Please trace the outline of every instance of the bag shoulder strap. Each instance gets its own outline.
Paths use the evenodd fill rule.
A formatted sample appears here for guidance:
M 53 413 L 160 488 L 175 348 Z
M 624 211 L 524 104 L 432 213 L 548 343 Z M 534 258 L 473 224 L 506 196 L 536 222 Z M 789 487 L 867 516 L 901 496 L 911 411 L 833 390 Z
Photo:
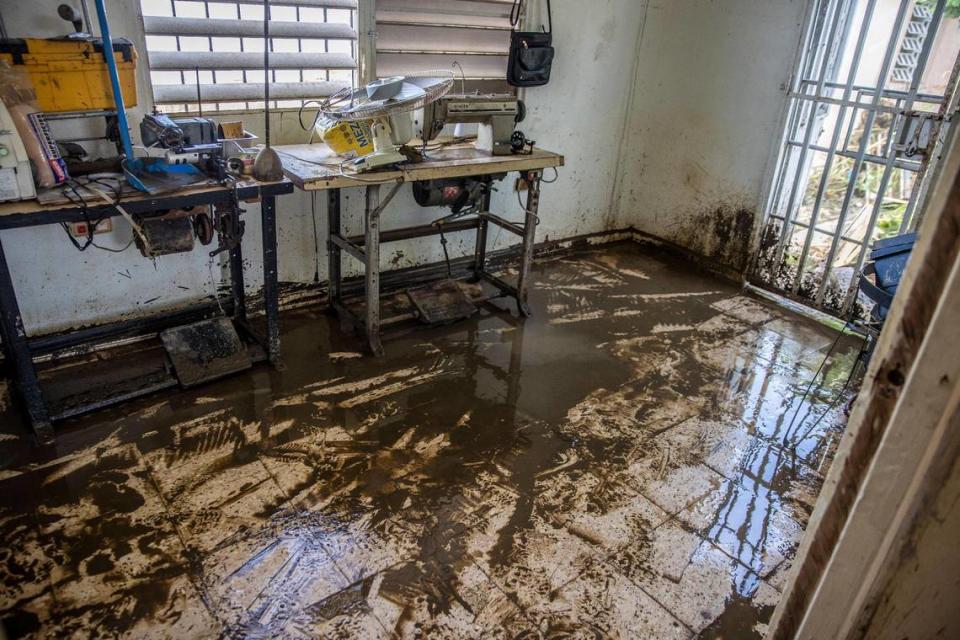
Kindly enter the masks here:
M 511 8 L 510 19 L 510 23 L 512 27 L 516 28 L 518 25 L 523 12 L 523 0 L 515 0 Z M 552 33 L 552 19 L 551 0 L 546 0 L 547 6 L 547 16 L 548 18 L 546 30 L 541 26 L 545 33 Z

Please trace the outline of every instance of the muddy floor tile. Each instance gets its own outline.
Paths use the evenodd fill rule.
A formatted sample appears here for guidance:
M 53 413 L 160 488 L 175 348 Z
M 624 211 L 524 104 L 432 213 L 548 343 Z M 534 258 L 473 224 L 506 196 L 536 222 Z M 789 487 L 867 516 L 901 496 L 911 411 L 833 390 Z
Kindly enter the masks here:
M 254 460 L 257 448 L 255 443 L 259 438 L 260 422 L 245 419 L 231 414 L 227 409 L 218 409 L 168 428 L 173 431 L 167 438 L 172 441 L 163 447 L 147 451 L 142 457 L 165 496 L 190 483 L 191 479 L 240 462 Z
M 743 480 L 757 483 L 778 497 L 783 503 L 781 508 L 799 522 L 806 522 L 806 518 L 812 511 L 816 497 L 822 485 L 822 478 L 792 451 L 757 438 L 741 450 L 732 443 L 727 449 L 735 455 L 740 453 L 738 468 L 729 470 L 721 469 L 726 477 L 736 482 Z M 723 459 L 718 456 L 714 459 L 710 459 L 708 463 L 722 464 Z
M 713 405 L 722 410 L 724 415 L 737 420 L 753 433 L 757 433 L 773 443 L 789 443 L 797 439 L 807 426 L 814 424 L 823 412 L 836 405 L 836 392 L 808 384 L 814 373 L 800 374 L 787 366 L 757 358 L 749 362 L 743 361 L 740 365 L 730 368 L 725 374 L 725 382 L 716 389 Z
M 671 515 L 679 512 L 714 491 L 724 483 L 725 479 L 715 471 L 700 463 L 678 460 L 668 448 L 653 456 L 646 457 L 630 465 L 627 478 L 630 486 L 661 509 Z
M 796 459 L 805 463 L 824 478 L 834 458 L 847 421 L 847 402 L 853 395 L 847 392 L 828 402 L 822 397 L 814 398 L 806 404 L 809 411 L 804 410 L 800 413 L 785 439 L 784 448 L 793 453 Z
M 191 610 L 184 622 L 185 628 L 206 627 L 210 621 L 203 611 L 192 611 L 202 603 L 191 589 L 188 559 L 182 544 L 173 527 L 162 515 L 137 518 L 115 512 L 95 520 L 71 525 L 54 533 L 57 563 L 51 578 L 56 605 L 54 616 L 65 637 L 73 633 L 86 634 L 83 630 L 101 629 L 106 633 L 120 633 L 141 622 L 153 621 L 160 626 L 174 625 L 178 620 L 180 604 Z
M 804 351 L 819 351 L 827 349 L 836 340 L 837 331 L 811 320 L 793 315 L 786 317 L 782 314 L 779 315 L 764 327 L 768 330 L 775 332 L 789 339 L 795 343 L 803 345 Z
M 385 628 L 374 614 L 371 604 L 371 588 L 373 582 L 372 578 L 350 585 L 346 588 L 289 615 L 277 617 L 276 621 L 272 621 L 272 630 L 279 630 L 283 632 L 272 636 L 294 639 L 305 639 L 322 638 L 332 640 L 384 640 L 397 638 L 395 634 Z M 278 628 L 277 622 L 284 621 L 282 628 Z
M 144 590 L 138 594 L 139 600 L 130 603 L 134 609 L 135 614 L 129 624 L 125 619 L 120 626 L 128 637 L 162 640 L 168 638 L 200 638 L 218 636 L 221 631 L 221 624 L 207 606 L 189 575 L 181 574 L 168 582 L 161 588 Z M 98 628 L 85 622 L 79 627 L 85 631 Z M 146 613 L 152 608 L 154 613 Z
M 700 461 L 728 478 L 738 472 L 753 443 L 758 439 L 735 419 L 712 419 L 695 416 L 651 438 L 653 446 L 669 451 L 677 460 Z
M 564 509 L 552 512 L 550 516 L 552 522 L 560 525 L 569 533 L 595 546 L 598 557 L 608 554 L 633 541 L 645 538 L 651 530 L 669 518 L 668 514 L 615 477 L 612 472 L 609 477 L 598 478 L 588 473 L 568 481 L 582 489 L 574 500 L 568 503 Z
M 0 513 L 0 537 L 4 542 L 0 548 L 0 611 L 16 608 L 22 603 L 50 592 L 50 577 L 54 567 L 55 549 L 51 540 L 40 531 L 39 522 L 31 510 L 19 513 Z
M 251 607 L 243 622 L 231 625 L 226 636 L 232 638 L 282 638 L 286 640 L 319 638 L 330 639 L 368 640 L 392 637 L 375 617 L 365 600 L 363 583 L 358 583 L 334 592 L 316 601 L 303 601 L 292 597 L 262 596 Z
M 768 630 L 768 623 L 780 598 L 779 593 L 765 582 L 761 580 L 752 594 L 740 594 L 731 598 L 723 612 L 706 628 L 698 634 L 701 640 L 720 640 L 734 638 L 748 640 L 760 640 L 765 637 Z
M 541 633 L 548 637 L 606 637 L 629 638 L 689 638 L 693 636 L 683 624 L 641 588 L 603 563 L 597 563 L 556 591 L 548 598 L 534 604 L 526 612 Z
M 0 611 L 0 630 L 6 638 L 12 639 L 19 638 L 34 638 L 57 637 L 52 619 L 55 602 L 52 595 L 48 593 L 32 599 L 22 601 L 14 607 Z
M 219 634 L 220 624 L 208 609 L 186 574 L 180 574 L 162 579 L 139 583 L 120 593 L 81 605 L 69 599 L 57 599 L 52 612 L 52 619 L 41 637 L 134 637 L 138 638 L 209 637 Z
M 529 526 L 517 532 L 484 569 L 503 592 L 524 609 L 551 598 L 551 594 L 579 575 L 587 568 L 598 562 L 603 550 L 592 540 L 578 536 L 575 528 L 572 532 L 562 525 L 548 522 L 533 518 Z
M 369 601 L 378 620 L 400 638 L 500 638 L 505 640 L 520 637 L 531 631 L 529 622 L 518 607 L 475 565 L 468 560 L 444 565 L 419 560 L 402 563 L 390 568 L 377 578 Z
M 709 306 L 729 316 L 753 325 L 761 324 L 772 319 L 775 315 L 772 305 L 767 304 L 749 296 L 741 295 L 735 295 L 714 302 Z
M 757 574 L 767 575 L 795 550 L 803 533 L 803 527 L 789 515 L 790 510 L 781 496 L 769 488 L 744 475 L 737 481 L 727 481 L 701 500 L 678 514 L 679 519 L 727 554 Z
M 577 437 L 585 438 L 590 449 L 605 451 L 614 448 L 623 448 L 627 442 L 635 440 L 646 432 L 644 424 L 637 419 L 636 414 L 638 407 L 633 394 L 629 389 L 621 388 L 616 390 L 599 389 L 591 393 L 567 412 L 566 419 L 560 427 L 560 433 L 572 442 Z M 646 404 L 653 404 L 651 399 Z
M 678 551 L 672 554 L 674 561 L 667 563 L 668 573 L 658 573 L 655 565 L 654 571 L 641 570 L 632 574 L 631 579 L 643 588 L 653 598 L 680 620 L 697 635 L 723 613 L 731 600 L 741 597 L 751 598 L 761 584 L 761 579 L 734 561 L 708 542 L 697 539 L 698 543 L 688 557 L 687 564 L 677 576 L 676 573 L 688 548 L 687 543 L 681 543 L 682 554 Z
M 284 509 L 287 497 L 258 458 L 248 462 L 243 462 L 180 479 L 174 484 L 168 484 L 166 498 L 171 516 L 176 522 L 188 545 L 199 551 L 209 549 L 241 527 L 250 527 L 262 522 Z
M 761 335 L 760 331 L 755 328 L 739 334 L 697 354 L 697 363 L 713 368 L 716 372 L 727 375 L 733 372 L 740 372 L 751 369 L 761 358 L 756 352 L 756 343 Z
M 322 544 L 341 572 L 351 582 L 359 581 L 411 556 L 421 548 L 416 533 L 394 519 L 379 520 L 373 512 L 368 512 L 353 519 L 342 527 L 328 533 L 322 538 Z
M 695 335 L 701 346 L 700 351 L 706 350 L 711 345 L 715 346 L 723 341 L 732 339 L 750 330 L 752 326 L 749 322 L 741 320 L 723 313 L 716 313 L 695 326 Z
M 200 583 L 219 618 L 233 628 L 246 629 L 283 625 L 286 615 L 322 600 L 346 587 L 349 582 L 340 572 L 321 544 L 326 531 L 308 514 L 291 514 L 285 518 L 275 518 L 270 522 L 237 533 L 197 559 L 201 569 Z
M 349 466 L 351 460 L 364 453 L 358 449 L 351 437 L 340 425 L 320 427 L 305 435 L 282 443 L 265 447 L 260 452 L 259 456 L 267 469 L 291 500 L 308 498 L 311 492 L 316 490 L 319 483 L 327 483 Z
M 165 506 L 134 446 L 128 445 L 101 453 L 81 456 L 31 474 L 38 479 L 45 500 L 38 506 L 38 516 L 45 530 L 52 531 L 86 520 L 91 520 L 113 513 L 125 514 L 134 517 L 142 517 L 164 513 Z
M 621 546 L 617 551 L 606 558 L 606 563 L 625 576 L 639 583 L 643 577 L 662 578 L 676 582 L 680 581 L 694 554 L 702 542 L 702 538 L 686 529 L 676 520 L 669 520 L 657 527 L 647 531 L 641 536 Z
M 799 480 L 816 483 L 816 478 L 812 477 L 812 469 L 796 454 L 754 432 L 734 418 L 714 420 L 695 417 L 657 437 L 660 445 L 666 440 L 674 451 L 683 451 L 719 473 L 727 479 L 737 481 L 742 477 L 751 478 L 775 491 L 785 493 Z
M 782 593 L 787 584 L 793 564 L 793 559 L 796 553 L 795 549 L 787 558 L 778 565 L 769 573 L 764 578 L 765 582 L 778 591 Z

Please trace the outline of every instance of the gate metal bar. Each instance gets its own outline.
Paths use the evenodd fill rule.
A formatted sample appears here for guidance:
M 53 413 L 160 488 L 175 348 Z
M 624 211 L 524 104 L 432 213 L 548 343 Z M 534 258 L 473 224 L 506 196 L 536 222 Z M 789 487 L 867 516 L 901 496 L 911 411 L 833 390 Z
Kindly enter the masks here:
M 913 109 L 927 62 L 945 10 L 946 0 L 938 0 L 931 19 L 913 75 L 909 91 L 903 107 L 903 114 L 907 114 Z M 886 190 L 897 154 L 891 149 L 888 153 L 888 158 L 878 189 L 864 243 L 860 248 L 854 273 L 859 273 L 863 266 L 870 235 L 879 216 Z M 846 294 L 842 309 L 842 315 L 848 314 L 854 302 L 858 288 L 855 277 L 853 278 Z M 908 116 L 892 119 L 887 141 L 891 144 L 896 134 L 898 121 L 906 125 Z M 816 303 L 821 304 L 827 280 L 824 276 L 817 293 Z M 917 172 L 911 192 L 916 193 L 923 175 Z M 828 274 L 834 253 L 832 245 L 826 266 Z M 924 162 L 922 166 L 926 167 L 928 163 Z
M 871 102 L 871 107 L 867 112 L 863 133 L 845 193 L 837 225 L 837 231 L 832 240 L 825 264 L 825 270 L 816 294 L 815 301 L 816 306 L 822 304 L 830 269 L 835 256 L 848 214 L 850 204 L 876 117 L 877 112 L 891 68 L 899 39 L 910 2 L 902 0 L 886 48 L 880 74 L 877 79 L 877 89 Z M 887 147 L 887 155 L 888 163 L 896 158 L 896 154 L 890 153 L 898 116 L 894 115 L 888 132 Z M 804 254 L 800 262 L 794 289 L 795 293 L 802 277 L 806 254 Z M 876 205 L 882 203 L 885 186 L 878 189 Z M 877 220 L 872 216 L 867 228 L 868 238 Z M 861 32 L 865 33 L 869 28 L 869 23 L 865 20 Z M 861 247 L 862 252 L 868 241 L 866 238 Z M 915 70 L 922 69 L 925 65 L 918 64 Z M 932 42 L 932 38 L 925 38 L 925 43 Z M 808 233 L 808 243 L 812 237 L 813 233 Z M 875 211 L 879 213 L 880 207 L 875 205 Z
M 878 0 L 831 0 L 818 0 L 811 9 L 796 73 L 791 82 L 785 129 L 767 206 L 767 221 L 780 221 L 775 247 L 765 246 L 765 258 L 756 262 L 760 283 L 823 308 L 832 270 L 842 242 L 851 243 L 857 256 L 855 273 L 861 269 L 880 216 L 894 169 L 914 174 L 901 225 L 901 233 L 916 224 L 914 212 L 926 188 L 925 174 L 943 142 L 939 125 L 949 120 L 958 99 L 954 92 L 960 73 L 959 56 L 944 95 L 920 92 L 920 85 L 945 13 L 946 0 L 936 0 L 907 90 L 886 88 L 911 12 L 918 10 L 912 0 L 900 0 L 875 87 L 855 83 L 874 17 Z M 920 161 L 901 155 L 897 143 L 918 103 L 938 107 L 931 138 L 935 148 L 926 150 Z M 862 238 L 854 238 L 845 233 L 860 173 L 868 163 L 884 169 L 874 196 L 866 230 Z M 832 168 L 837 156 L 853 161 L 833 231 L 823 229 L 819 223 Z M 821 277 L 814 290 L 803 291 L 804 276 L 812 271 L 808 267 L 816 233 L 830 237 Z M 799 218 L 811 172 L 811 153 L 826 154 L 820 173 L 809 221 L 803 222 Z M 860 7 L 864 9 L 845 82 L 829 77 L 843 61 L 848 33 Z M 847 315 L 857 297 L 857 278 L 853 276 L 847 290 L 831 298 L 832 311 Z M 875 131 L 878 113 L 891 116 L 881 150 L 869 151 L 871 134 Z M 789 247 L 794 246 L 794 236 L 803 236 L 795 272 L 784 269 Z M 830 145 L 817 144 L 813 135 L 835 116 Z M 862 135 L 855 151 L 850 146 L 855 131 Z M 831 92 L 842 89 L 842 97 L 835 97 Z M 777 281 L 787 274 L 790 282 Z M 856 127 L 863 116 L 862 130 Z M 817 241 L 818 248 L 827 242 Z
M 848 4 L 847 0 L 837 0 L 830 5 L 833 9 L 831 26 L 826 46 L 823 52 L 814 96 L 822 97 L 828 67 L 834 48 L 835 41 L 843 13 L 841 9 Z M 804 143 L 801 149 L 797 163 L 798 174 L 803 171 L 807 153 L 812 137 L 816 118 L 818 102 L 813 100 L 809 107 L 809 114 L 804 135 Z M 790 226 L 788 216 L 783 225 L 775 254 L 774 264 L 779 265 L 782 260 Z M 788 212 L 793 211 L 800 188 L 801 180 L 794 180 L 791 189 L 787 208 Z M 793 139 L 793 131 L 789 138 Z
M 792 292 L 797 294 L 803 273 L 803 268 L 811 246 L 821 206 L 837 145 L 839 141 L 843 120 L 847 107 L 841 104 L 838 108 L 837 118 L 828 152 L 821 175 L 810 221 L 810 226 L 801 253 L 799 267 L 792 286 Z M 843 102 L 848 102 L 859 66 L 876 2 L 876 0 L 868 0 L 852 61 L 848 73 L 843 95 Z M 848 188 L 848 195 L 852 193 L 852 182 Z M 864 139 L 861 143 L 861 148 L 865 148 Z
M 951 74 L 947 87 L 946 96 L 950 96 L 949 100 L 945 98 L 940 104 L 938 115 L 939 119 L 938 123 L 941 127 L 951 120 L 951 114 L 957 113 L 960 102 L 960 93 L 956 91 L 960 77 L 960 57 L 958 57 Z M 927 172 L 927 166 L 921 168 L 924 178 L 918 189 L 914 189 L 900 229 L 901 234 L 918 224 L 919 220 L 913 220 L 913 214 L 917 204 L 925 201 L 925 196 L 932 181 Z M 929 164 L 932 158 L 940 158 L 946 136 L 937 135 L 935 145 L 932 152 L 924 156 L 922 164 Z

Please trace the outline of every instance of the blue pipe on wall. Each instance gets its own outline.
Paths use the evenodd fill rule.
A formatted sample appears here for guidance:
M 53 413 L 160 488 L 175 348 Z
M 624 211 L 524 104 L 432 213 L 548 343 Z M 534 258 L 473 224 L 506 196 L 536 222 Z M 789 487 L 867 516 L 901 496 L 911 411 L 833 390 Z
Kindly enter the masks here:
M 95 0 L 95 4 L 101 33 L 103 53 L 108 68 L 117 114 L 119 131 L 126 159 L 132 161 L 134 157 L 128 122 L 126 116 L 125 107 L 120 85 L 119 77 L 113 50 L 113 45 L 106 14 L 104 0 Z

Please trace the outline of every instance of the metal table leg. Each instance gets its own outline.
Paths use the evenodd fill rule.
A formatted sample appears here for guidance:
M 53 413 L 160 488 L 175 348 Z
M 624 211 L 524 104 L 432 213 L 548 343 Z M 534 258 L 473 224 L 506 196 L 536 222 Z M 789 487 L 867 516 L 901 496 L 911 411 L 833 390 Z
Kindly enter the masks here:
M 518 311 L 524 316 L 530 316 L 531 312 L 528 303 L 528 286 L 530 269 L 533 258 L 536 228 L 538 221 L 538 211 L 542 171 L 528 171 L 526 178 L 528 186 L 526 203 L 524 235 L 523 240 L 523 248 L 517 283 L 517 297 Z
M 339 302 L 341 297 L 342 272 L 341 253 L 340 247 L 331 240 L 341 234 L 341 198 L 340 189 L 329 189 L 328 194 L 328 209 L 327 213 L 328 227 L 327 249 L 328 253 L 328 297 L 332 310 L 335 304 Z
M 382 210 L 380 203 L 380 184 L 366 186 L 365 219 L 365 290 L 366 308 L 365 331 L 371 351 L 376 357 L 385 354 L 381 343 L 380 328 L 380 214 Z
M 276 220 L 276 198 L 272 196 L 265 196 L 262 201 L 261 211 L 263 256 L 265 310 L 267 329 L 267 352 L 269 361 L 275 365 L 280 365 L 279 303 Z
M 0 243 L 0 327 L 7 358 L 13 363 L 16 386 L 25 404 L 35 434 L 40 444 L 49 444 L 54 442 L 54 434 L 48 410 L 41 391 L 36 371 L 28 345 L 21 315 L 1 240 Z
M 475 278 L 480 279 L 485 268 L 486 260 L 488 225 L 488 220 L 481 216 L 478 225 L 476 240 L 474 267 L 474 274 Z M 488 213 L 490 209 L 491 192 L 488 190 L 482 195 L 481 209 L 484 213 Z
M 234 318 L 242 322 L 246 322 L 247 316 L 242 250 L 242 246 L 240 242 L 229 252 L 229 261 L 231 284 L 231 289 L 234 305 Z

